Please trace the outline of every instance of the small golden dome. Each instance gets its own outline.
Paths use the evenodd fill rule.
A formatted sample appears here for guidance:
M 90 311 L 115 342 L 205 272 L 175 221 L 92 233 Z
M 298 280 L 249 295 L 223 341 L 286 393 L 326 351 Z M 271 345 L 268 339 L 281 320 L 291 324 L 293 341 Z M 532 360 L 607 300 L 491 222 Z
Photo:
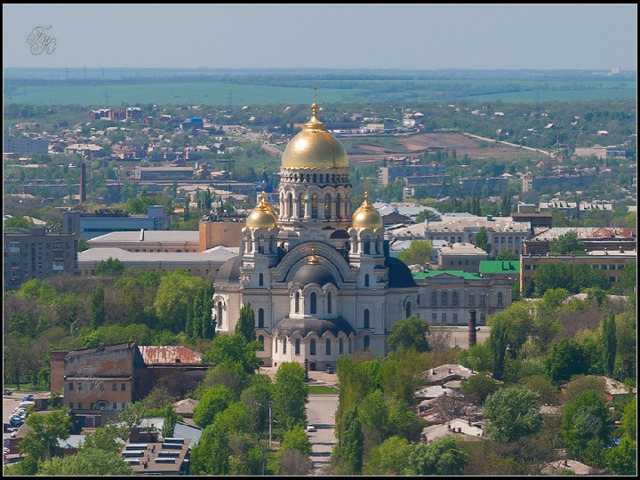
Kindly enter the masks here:
M 314 103 L 312 107 L 312 117 L 305 125 L 302 131 L 297 134 L 287 146 L 282 157 L 282 168 L 318 169 L 333 168 L 348 168 L 348 158 L 342 144 L 332 134 L 327 131 L 325 126 L 317 117 L 318 106 Z
M 359 208 L 355 212 L 352 218 L 352 227 L 360 230 L 368 228 L 374 230 L 383 227 L 383 222 L 380 214 L 370 201 L 368 191 L 365 191 L 365 197 L 363 202 Z
M 254 230 L 261 229 L 269 230 L 277 226 L 277 217 L 271 206 L 266 200 L 266 194 L 263 190 L 260 196 L 258 205 L 255 208 L 248 216 L 246 222 L 247 227 Z

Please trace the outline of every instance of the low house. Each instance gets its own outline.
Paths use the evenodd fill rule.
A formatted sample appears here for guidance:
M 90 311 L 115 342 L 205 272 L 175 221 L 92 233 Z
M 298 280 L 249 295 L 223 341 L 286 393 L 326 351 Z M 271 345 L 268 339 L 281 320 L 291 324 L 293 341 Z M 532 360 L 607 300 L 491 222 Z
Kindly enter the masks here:
M 421 436 L 422 440 L 430 443 L 442 437 L 450 435 L 455 435 L 465 440 L 472 440 L 484 439 L 483 429 L 481 424 L 477 422 L 472 422 L 469 420 L 458 418 L 445 423 L 447 424 L 434 425 L 424 428 Z

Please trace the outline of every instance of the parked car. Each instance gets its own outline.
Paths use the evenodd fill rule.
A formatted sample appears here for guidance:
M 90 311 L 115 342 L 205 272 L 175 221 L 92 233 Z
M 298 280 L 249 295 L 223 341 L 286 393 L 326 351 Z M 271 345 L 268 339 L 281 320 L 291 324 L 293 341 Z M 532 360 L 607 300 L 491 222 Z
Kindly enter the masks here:
M 35 400 L 34 395 L 30 394 L 28 395 L 23 397 L 23 401 L 33 401 Z
M 315 432 L 316 430 L 315 426 L 313 425 L 307 425 L 306 429 L 308 433 L 309 432 Z
M 326 373 L 330 374 L 334 374 L 335 372 L 334 368 L 331 366 L 327 366 L 325 370 Z
M 4 389 L 4 395 L 12 395 L 13 393 L 13 391 L 6 389 Z
M 18 427 L 22 425 L 25 422 L 22 420 L 23 419 L 11 417 L 9 421 L 10 425 L 14 427 Z

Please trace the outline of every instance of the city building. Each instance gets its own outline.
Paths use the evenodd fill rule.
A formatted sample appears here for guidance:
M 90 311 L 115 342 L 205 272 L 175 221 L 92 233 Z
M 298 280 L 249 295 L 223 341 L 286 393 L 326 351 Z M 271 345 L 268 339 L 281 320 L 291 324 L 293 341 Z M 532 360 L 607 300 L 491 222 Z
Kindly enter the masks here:
M 433 326 L 460 326 L 468 324 L 469 312 L 474 310 L 477 320 L 477 325 L 486 325 L 486 321 L 489 315 L 499 312 L 511 305 L 511 294 L 512 282 L 507 280 L 483 278 L 476 273 L 470 273 L 457 270 L 446 270 L 442 271 L 414 272 L 413 277 L 419 285 L 418 305 L 416 311 L 418 316 Z
M 44 154 L 48 153 L 50 141 L 42 138 L 19 137 L 6 136 L 3 142 L 3 153 L 12 153 L 17 155 L 32 154 Z
M 164 379 L 167 384 L 178 385 L 182 389 L 180 393 L 184 394 L 203 378 L 209 365 L 201 363 L 202 356 L 196 352 L 181 346 L 139 346 L 133 341 L 124 343 L 70 351 L 53 351 L 50 358 L 52 390 L 59 387 L 63 394 L 63 404 L 69 408 L 76 421 L 83 427 L 94 427 L 102 425 L 108 419 L 116 418 L 119 411 L 148 394 L 159 379 Z
M 171 215 L 166 215 L 164 205 L 152 205 L 147 208 L 147 215 L 129 214 L 123 210 L 103 209 L 90 213 L 79 210 L 68 210 L 63 213 L 63 233 L 74 233 L 83 239 L 90 239 L 110 232 L 127 231 L 171 230 Z
M 90 248 L 117 248 L 131 252 L 162 252 L 183 253 L 191 252 L 193 253 L 201 251 L 200 246 L 200 233 L 195 231 L 155 230 L 143 230 L 138 231 L 120 231 L 112 232 L 89 239 L 88 242 Z
M 585 251 L 589 252 L 598 250 L 617 251 L 631 251 L 636 250 L 637 240 L 637 229 L 626 227 L 555 227 L 541 231 L 525 241 L 524 244 L 523 254 L 544 255 L 550 252 L 550 248 L 553 243 L 557 242 L 560 237 L 570 232 L 575 232 L 578 240 L 584 244 Z
M 478 273 L 479 269 L 480 263 L 488 259 L 488 255 L 486 251 L 470 243 L 449 243 L 446 247 L 438 249 L 437 260 L 438 270 L 458 270 L 467 272 Z
M 243 305 L 250 304 L 255 316 L 257 337 L 264 347 L 257 353 L 264 366 L 277 366 L 284 362 L 297 362 L 312 370 L 321 370 L 334 365 L 341 355 L 370 350 L 376 355 L 388 353 L 387 336 L 394 324 L 415 312 L 418 288 L 405 264 L 389 255 L 381 215 L 373 206 L 366 193 L 362 204 L 352 216 L 350 210 L 351 189 L 348 158 L 342 145 L 317 117 L 318 105 L 312 104 L 312 118 L 286 147 L 281 160 L 278 214 L 261 193 L 259 204 L 247 217 L 238 256 L 226 262 L 220 270 L 214 283 L 214 311 L 218 333 L 233 333 Z
M 32 279 L 42 280 L 56 275 L 77 273 L 78 265 L 78 241 L 73 234 L 65 233 L 54 233 L 47 231 L 47 226 L 33 226 L 26 231 L 4 230 L 4 256 L 3 265 L 4 291 L 19 289 L 22 284 Z
M 635 250 L 629 251 L 602 250 L 585 252 L 585 255 L 556 255 L 548 253 L 545 255 L 535 255 L 529 254 L 520 256 L 520 293 L 524 296 L 524 288 L 527 280 L 533 277 L 537 268 L 542 265 L 554 263 L 562 263 L 570 265 L 587 265 L 592 269 L 598 269 L 602 271 L 609 280 L 613 283 L 619 282 L 620 271 L 627 265 L 637 262 L 637 255 Z
M 520 264 L 519 260 L 514 260 L 510 261 L 506 260 L 499 261 L 499 260 L 488 260 L 480 262 L 479 272 L 482 277 L 508 280 L 514 283 L 519 282 L 520 272 Z

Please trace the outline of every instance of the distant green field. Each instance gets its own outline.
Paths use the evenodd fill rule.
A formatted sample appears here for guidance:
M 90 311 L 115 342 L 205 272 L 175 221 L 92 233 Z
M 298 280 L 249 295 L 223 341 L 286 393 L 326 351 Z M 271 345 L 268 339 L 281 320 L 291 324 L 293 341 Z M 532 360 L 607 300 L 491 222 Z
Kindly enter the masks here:
M 549 79 L 532 80 L 528 79 L 481 78 L 393 79 L 362 79 L 352 78 L 324 79 L 317 82 L 318 89 L 316 98 L 312 87 L 314 83 L 311 79 L 279 77 L 247 77 L 247 79 L 228 81 L 169 81 L 151 80 L 139 82 L 126 81 L 107 83 L 96 80 L 74 85 L 65 85 L 14 81 L 4 82 L 4 103 L 48 105 L 73 104 L 103 106 L 116 106 L 121 104 L 232 105 L 305 104 L 315 101 L 322 103 L 402 103 L 431 101 L 452 102 L 458 100 L 515 102 L 632 99 L 636 99 L 636 81 L 617 81 L 609 78 L 565 80 Z

